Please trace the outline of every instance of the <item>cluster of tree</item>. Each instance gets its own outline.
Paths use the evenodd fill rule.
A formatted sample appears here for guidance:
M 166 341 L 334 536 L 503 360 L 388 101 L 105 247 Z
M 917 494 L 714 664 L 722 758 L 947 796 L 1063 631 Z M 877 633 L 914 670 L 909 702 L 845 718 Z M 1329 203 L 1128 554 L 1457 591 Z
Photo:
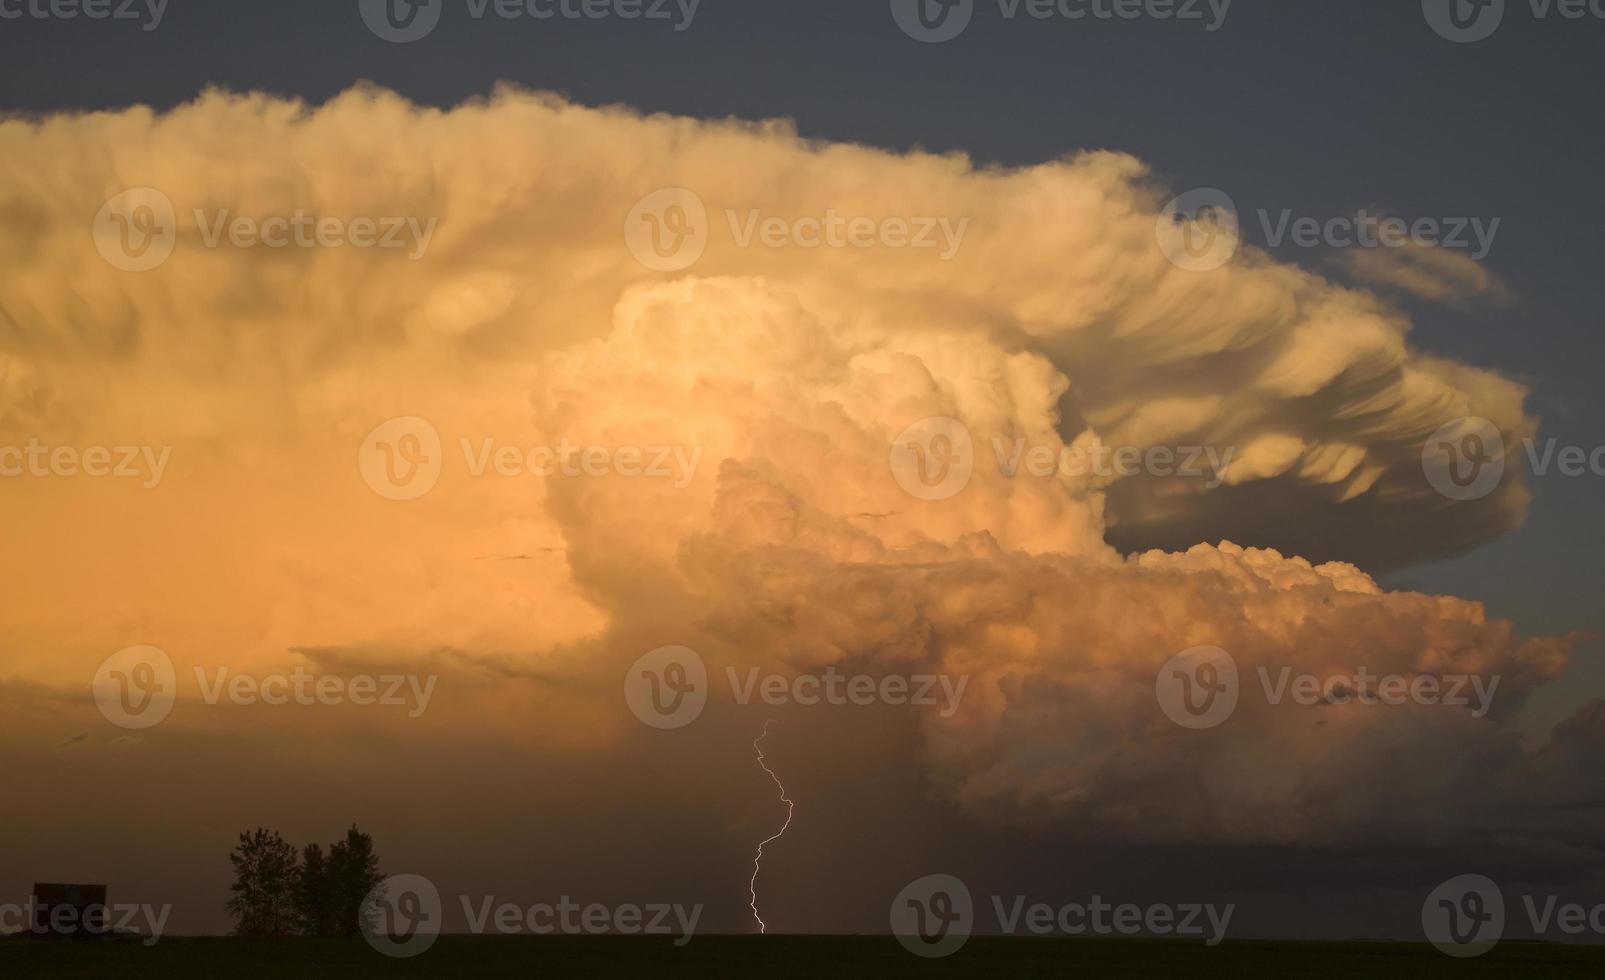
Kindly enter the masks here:
M 364 904 L 371 891 L 383 881 L 371 837 L 352 826 L 343 840 L 331 844 L 326 854 L 319 844 L 309 845 L 300 853 L 277 832 L 260 828 L 240 835 L 238 847 L 229 855 L 236 876 L 226 908 L 236 921 L 236 935 L 254 938 L 276 938 L 294 935 L 329 937 L 356 937 L 361 931 L 365 918 L 375 912 Z

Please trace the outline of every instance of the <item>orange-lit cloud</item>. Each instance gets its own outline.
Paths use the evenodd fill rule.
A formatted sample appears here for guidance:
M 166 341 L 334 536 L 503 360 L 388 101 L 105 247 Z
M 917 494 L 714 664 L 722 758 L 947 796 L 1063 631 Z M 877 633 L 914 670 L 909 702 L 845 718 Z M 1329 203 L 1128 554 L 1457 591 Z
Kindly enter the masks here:
M 1522 784 L 1530 760 L 1504 725 L 1507 714 L 1246 711 L 1222 740 L 1193 739 L 1155 713 L 1153 675 L 1172 653 L 1205 642 L 1233 649 L 1245 666 L 1499 673 L 1511 708 L 1564 664 L 1566 640 L 1521 640 L 1474 602 L 1383 592 L 1359 569 L 1222 545 L 1222 512 L 1251 506 L 1268 543 L 1321 527 L 1323 556 L 1397 565 L 1483 543 L 1520 523 L 1530 496 L 1517 479 L 1477 502 L 1451 503 L 1421 475 L 1422 442 L 1452 418 L 1483 416 L 1508 439 L 1534 431 L 1519 383 L 1412 350 L 1401 314 L 1369 292 L 1342 287 L 1253 251 L 1210 273 L 1176 268 L 1155 244 L 1155 219 L 1167 196 L 1133 157 L 1103 152 L 1016 170 L 977 167 L 964 158 L 805 142 L 784 123 L 707 122 L 587 108 L 519 91 L 442 112 L 363 88 L 321 106 L 215 92 L 165 114 L 142 109 L 0 122 L 0 210 L 13 230 L 0 253 L 0 442 L 171 447 L 172 461 L 157 488 L 77 478 L 0 481 L 0 525 L 19 556 L 3 569 L 5 675 L 30 689 L 80 693 L 107 654 L 136 642 L 163 646 L 179 665 L 257 670 L 380 659 L 448 673 L 426 731 L 445 743 L 476 738 L 605 755 L 634 731 L 616 690 L 622 667 L 650 647 L 690 642 L 712 662 L 806 670 L 836 664 L 973 674 L 962 712 L 923 720 L 920 763 L 949 798 L 983 820 L 1053 822 L 1130 837 L 1288 843 L 1439 831 L 1442 793 Z M 207 244 L 221 215 L 402 218 L 433 229 L 425 249 Z M 994 455 L 1017 442 L 1047 450 L 1211 446 L 1225 465 L 1212 479 L 1069 472 L 1006 476 Z M 420 500 L 387 500 L 363 482 L 355 458 L 366 433 L 393 417 L 426 418 L 443 439 L 441 483 Z M 157 269 L 129 273 L 102 258 L 89 229 L 107 199 L 138 186 L 159 189 L 176 209 L 177 247 Z M 674 449 L 676 478 L 471 473 L 479 454 L 563 444 Z M 974 438 L 974 475 L 949 499 L 918 500 L 887 462 L 898 433 L 930 416 L 957 419 Z M 692 266 L 657 272 L 632 255 L 625 222 L 638 202 L 666 188 L 688 188 L 706 209 L 706 247 Z M 872 218 L 879 240 L 865 247 L 798 242 L 797 220 Z M 946 219 L 949 250 L 888 246 L 885 219 Z M 1354 774 L 1419 750 L 1424 770 L 1355 786 Z M 739 232 L 749 214 L 782 218 L 791 237 L 773 246 Z

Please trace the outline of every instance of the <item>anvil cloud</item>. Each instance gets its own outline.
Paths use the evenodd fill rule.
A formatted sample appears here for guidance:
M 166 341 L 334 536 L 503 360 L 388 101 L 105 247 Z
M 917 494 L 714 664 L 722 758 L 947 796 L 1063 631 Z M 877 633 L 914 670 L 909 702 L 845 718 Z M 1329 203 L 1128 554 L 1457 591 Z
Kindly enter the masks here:
M 694 645 L 717 667 L 944 672 L 974 677 L 954 716 L 920 715 L 918 764 L 935 788 L 976 820 L 1132 840 L 1314 845 L 1452 834 L 1467 811 L 1502 825 L 1511 798 L 1563 798 L 1601 729 L 1581 715 L 1536 752 L 1508 724 L 1523 697 L 1561 671 L 1570 639 L 1522 639 L 1473 601 L 1382 591 L 1368 573 L 1469 549 L 1520 524 L 1531 496 L 1518 479 L 1475 503 L 1450 502 L 1422 478 L 1422 442 L 1452 418 L 1485 416 L 1512 440 L 1537 431 L 1517 381 L 1412 349 L 1406 317 L 1372 291 L 1330 281 L 1250 249 L 1207 274 L 1176 268 L 1155 245 L 1155 219 L 1171 194 L 1134 157 L 1102 151 L 1018 169 L 801 139 L 786 122 L 709 122 L 592 108 L 517 90 L 441 112 L 362 87 L 321 105 L 213 91 L 166 113 L 140 108 L 0 122 L 0 443 L 172 445 L 172 463 L 157 489 L 71 481 L 0 481 L 0 527 L 28 561 L 5 565 L 4 674 L 15 690 L 78 692 L 108 653 L 136 642 L 162 645 L 178 663 L 258 670 L 390 658 L 443 673 L 431 735 L 444 744 L 484 739 L 603 759 L 636 733 L 616 691 L 623 664 L 668 642 Z M 1229 648 L 1247 670 L 1499 673 L 1501 701 L 1487 719 L 1448 709 L 1246 709 L 1216 738 L 1170 726 L 1154 705 L 1153 676 L 1169 656 L 1198 643 Z M 413 503 L 381 499 L 362 484 L 351 459 L 365 432 L 398 415 L 429 418 L 448 445 L 680 446 L 703 454 L 687 480 L 499 478 L 448 466 L 433 494 Z M 1211 446 L 1234 450 L 1220 480 L 1068 473 L 1015 479 L 984 465 L 951 500 L 915 500 L 887 466 L 896 434 L 933 415 L 961 420 L 987 458 L 993 438 L 1035 446 Z M 919 249 L 747 247 L 719 228 L 724 210 L 775 215 L 943 216 L 966 233 L 950 259 Z M 193 214 L 403 216 L 435 228 L 427 251 L 209 246 Z M 176 250 L 158 270 L 127 273 L 101 259 L 87 230 L 104 201 L 129 187 L 159 188 L 176 204 Z M 690 269 L 651 271 L 627 249 L 623 225 L 637 202 L 665 188 L 691 189 L 714 215 L 705 251 Z

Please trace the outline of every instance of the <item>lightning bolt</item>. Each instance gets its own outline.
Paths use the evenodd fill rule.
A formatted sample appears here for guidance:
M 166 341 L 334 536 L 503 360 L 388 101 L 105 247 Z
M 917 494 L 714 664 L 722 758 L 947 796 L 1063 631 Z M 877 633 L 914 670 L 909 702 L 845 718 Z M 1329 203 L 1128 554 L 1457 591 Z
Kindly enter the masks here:
M 772 720 L 765 722 L 762 734 L 752 742 L 757 758 L 758 764 L 779 789 L 780 799 L 788 806 L 788 813 L 784 824 L 777 833 L 761 842 L 758 846 L 754 862 L 754 870 L 749 887 L 751 911 L 760 928 L 760 933 L 766 932 L 766 924 L 758 912 L 756 902 L 756 884 L 761 868 L 761 862 L 765 846 L 781 838 L 789 827 L 794 809 L 794 803 L 786 794 L 785 788 L 775 773 L 768 767 L 760 743 L 767 737 Z

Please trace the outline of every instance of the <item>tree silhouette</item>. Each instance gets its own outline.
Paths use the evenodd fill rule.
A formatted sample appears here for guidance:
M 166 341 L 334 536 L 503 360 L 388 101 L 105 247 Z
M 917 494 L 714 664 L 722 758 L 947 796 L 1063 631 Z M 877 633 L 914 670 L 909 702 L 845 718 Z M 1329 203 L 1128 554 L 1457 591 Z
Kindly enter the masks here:
M 304 849 L 296 883 L 295 894 L 296 920 L 301 934 L 311 936 L 330 936 L 337 935 L 335 905 L 329 864 L 320 845 L 312 844 Z
M 236 935 L 253 938 L 275 938 L 297 933 L 308 936 L 353 938 L 359 935 L 377 913 L 376 906 L 365 901 L 384 878 L 370 836 L 352 825 L 343 840 L 333 843 L 326 854 L 319 844 L 308 845 L 300 854 L 276 832 L 262 829 L 240 834 L 238 847 L 229 855 L 236 875 L 227 909 L 236 919 Z
M 384 879 L 374 852 L 372 838 L 352 825 L 343 841 L 331 845 L 327 866 L 337 934 L 349 938 L 360 934 L 367 919 L 377 910 L 364 907 L 365 899 Z
M 239 835 L 239 844 L 229 856 L 236 875 L 226 909 L 236 919 L 236 935 L 254 938 L 278 938 L 289 934 L 295 922 L 294 884 L 297 876 L 298 861 L 294 848 L 276 832 L 260 828 Z

